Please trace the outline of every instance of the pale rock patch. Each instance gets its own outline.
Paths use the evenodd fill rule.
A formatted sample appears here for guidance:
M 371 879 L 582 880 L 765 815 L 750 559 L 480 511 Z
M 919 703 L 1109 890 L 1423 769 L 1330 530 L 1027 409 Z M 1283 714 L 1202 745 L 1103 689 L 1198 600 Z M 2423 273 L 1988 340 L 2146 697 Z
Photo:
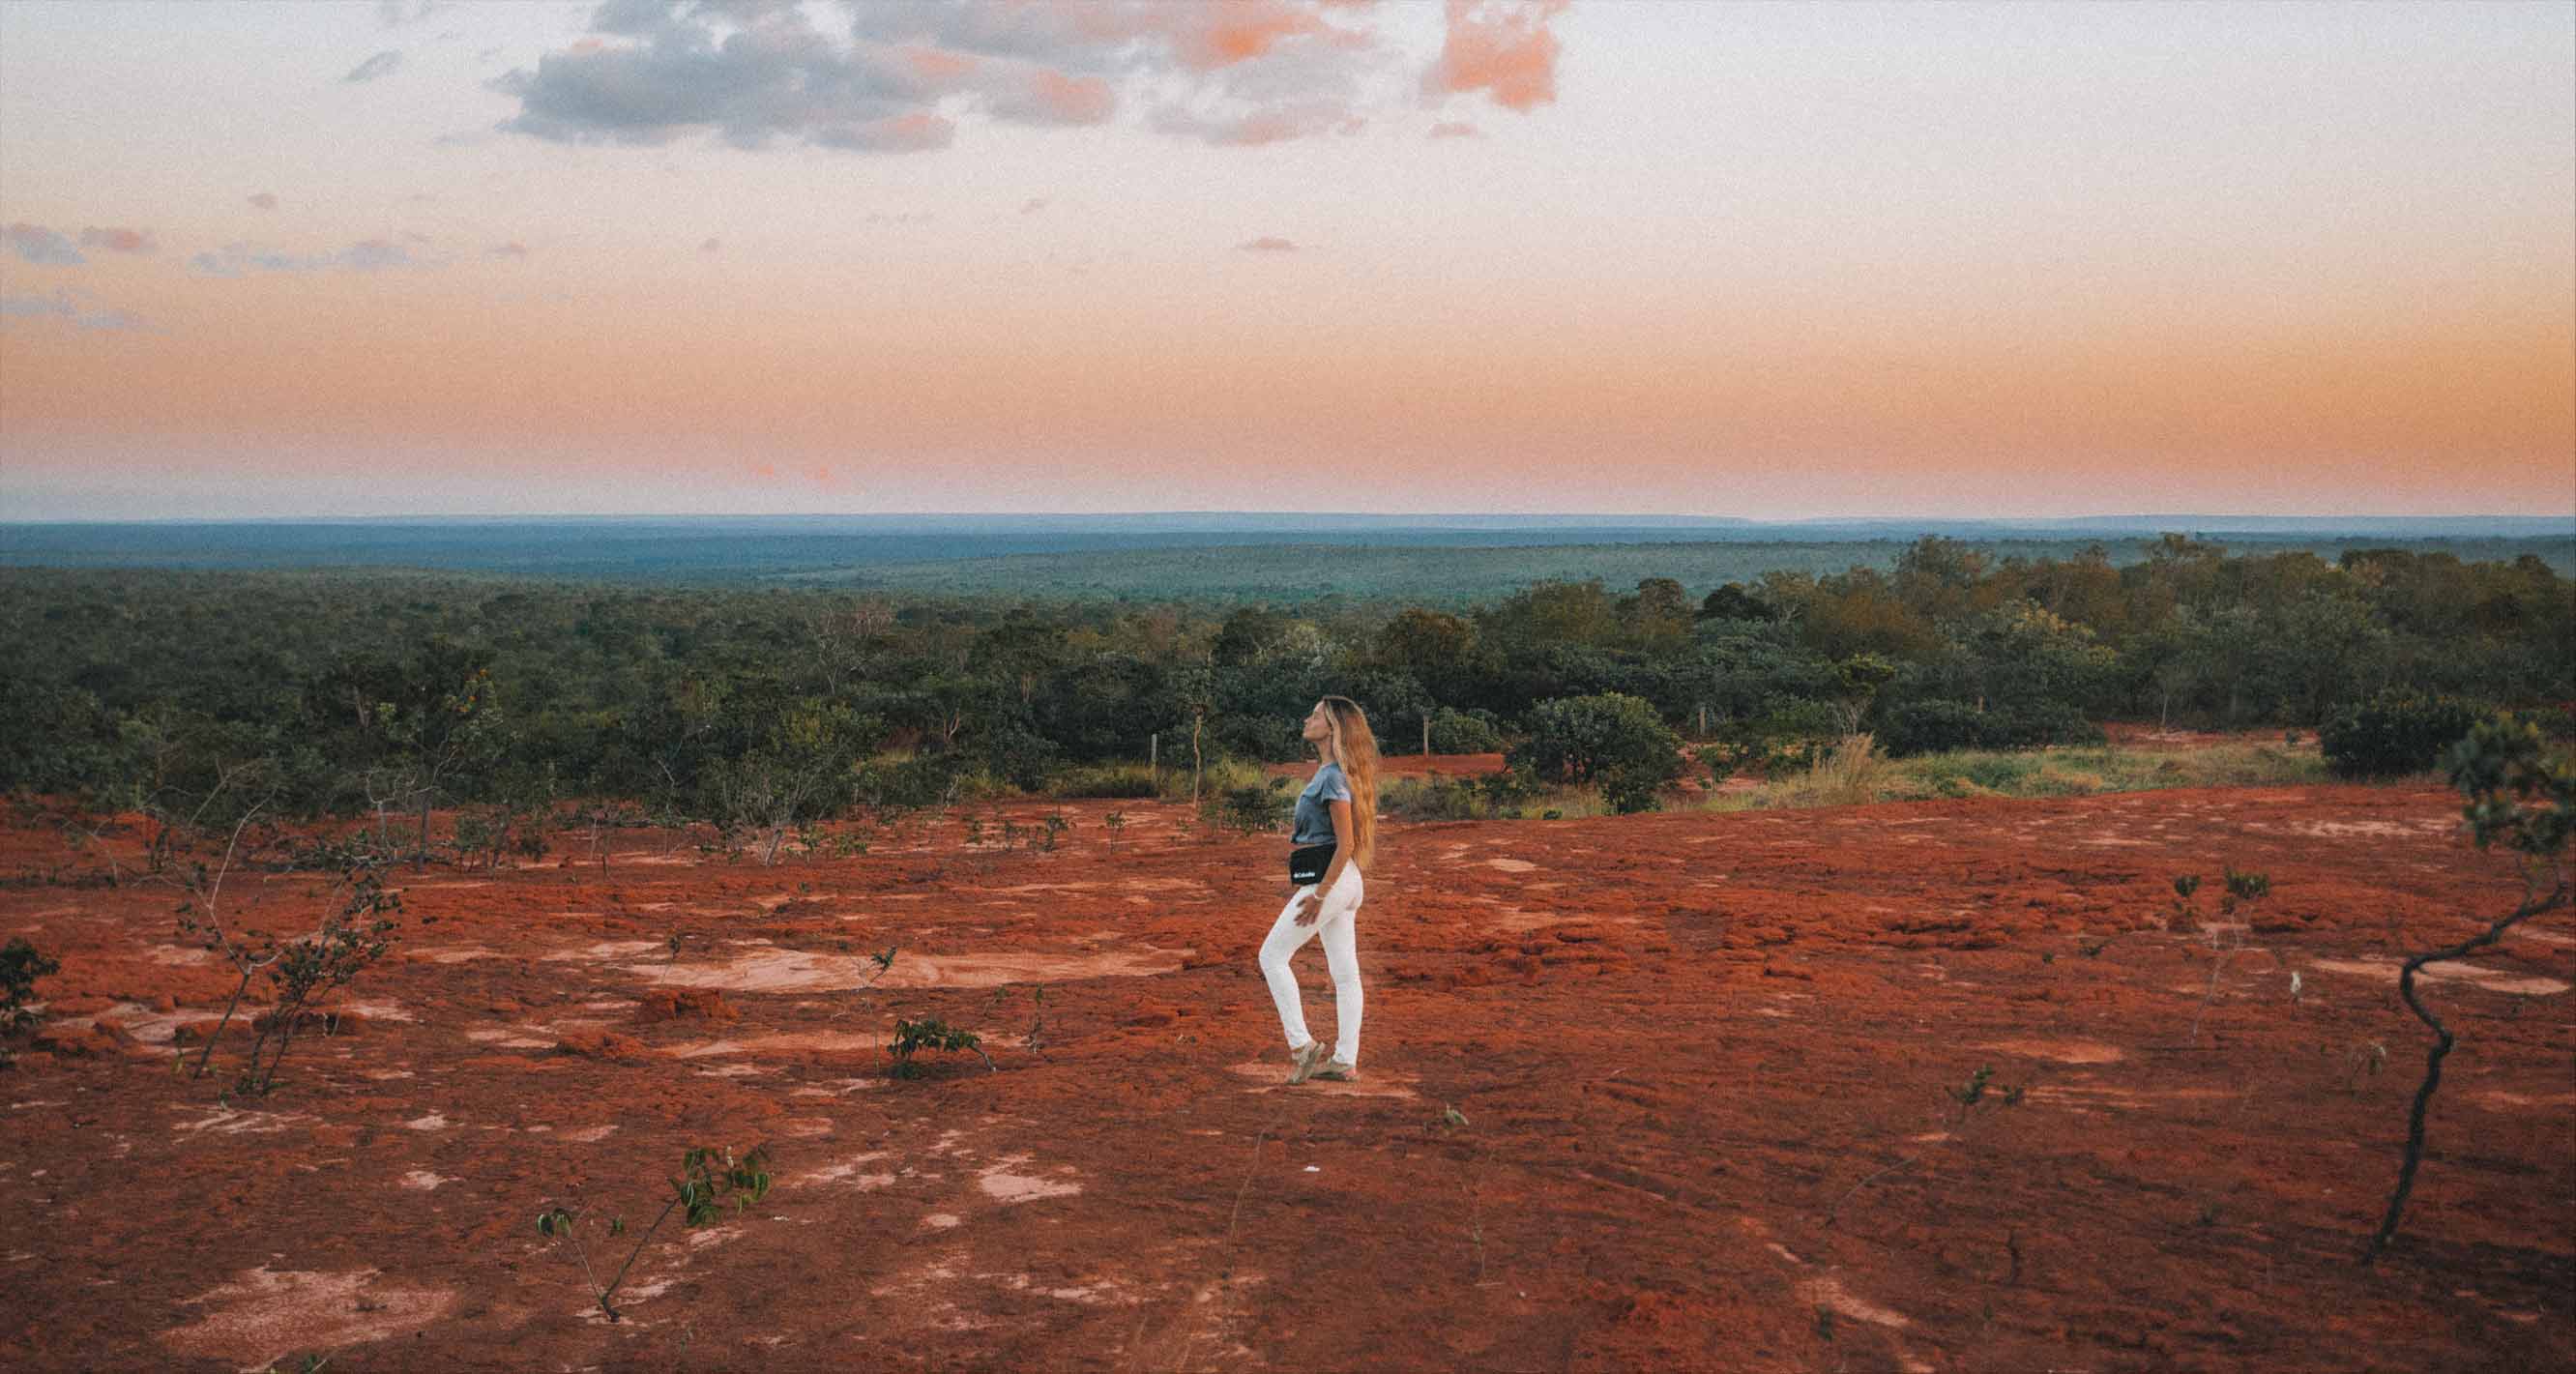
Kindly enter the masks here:
M 364 1345 L 425 1326 L 445 1313 L 455 1300 L 452 1291 L 380 1281 L 380 1271 L 371 1268 L 340 1273 L 272 1271 L 262 1266 L 187 1302 L 215 1308 L 195 1323 L 163 1333 L 162 1342 L 176 1352 L 200 1358 L 236 1361 L 247 1371 L 264 1370 L 299 1351 L 335 1350 Z

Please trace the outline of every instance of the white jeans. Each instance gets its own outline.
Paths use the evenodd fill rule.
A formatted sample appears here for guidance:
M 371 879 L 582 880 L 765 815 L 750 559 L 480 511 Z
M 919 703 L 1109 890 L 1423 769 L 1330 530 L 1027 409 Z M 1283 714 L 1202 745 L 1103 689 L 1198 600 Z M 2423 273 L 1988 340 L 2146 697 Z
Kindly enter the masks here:
M 1263 943 L 1258 962 L 1273 997 L 1291 1049 L 1302 1048 L 1313 1039 L 1304 1020 L 1297 982 L 1289 967 L 1290 958 L 1309 940 L 1320 936 L 1334 987 L 1338 1033 L 1334 1059 L 1356 1066 L 1363 1002 L 1355 940 L 1355 916 L 1365 894 L 1360 870 L 1346 864 L 1342 876 L 1324 896 L 1319 919 L 1307 926 L 1296 923 L 1297 907 L 1317 889 L 1312 884 L 1296 890 Z

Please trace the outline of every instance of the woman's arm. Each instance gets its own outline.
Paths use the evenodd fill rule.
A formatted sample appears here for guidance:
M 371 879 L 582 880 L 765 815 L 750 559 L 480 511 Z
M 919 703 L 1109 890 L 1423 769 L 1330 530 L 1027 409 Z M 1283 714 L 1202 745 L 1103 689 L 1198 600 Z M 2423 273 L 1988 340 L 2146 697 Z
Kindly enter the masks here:
M 1335 799 L 1328 804 L 1336 842 L 1333 859 L 1306 900 L 1295 922 L 1301 925 L 1312 924 L 1319 919 L 1323 895 L 1331 890 L 1351 860 L 1351 847 L 1344 837 L 1352 834 L 1352 805 L 1348 799 Z

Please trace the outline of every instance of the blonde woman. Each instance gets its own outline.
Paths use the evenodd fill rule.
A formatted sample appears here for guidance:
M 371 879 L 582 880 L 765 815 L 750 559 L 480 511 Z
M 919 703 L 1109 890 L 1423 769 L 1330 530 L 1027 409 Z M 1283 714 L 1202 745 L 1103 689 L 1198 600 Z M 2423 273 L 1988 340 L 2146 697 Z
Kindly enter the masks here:
M 1363 995 L 1356 954 L 1355 918 L 1364 896 L 1362 871 L 1373 859 L 1378 749 L 1362 709 L 1346 697 L 1328 696 L 1318 702 L 1303 724 L 1303 738 L 1318 752 L 1319 767 L 1296 801 L 1290 881 L 1299 884 L 1262 945 L 1258 962 L 1278 1009 L 1294 1065 L 1290 1084 L 1315 1078 L 1345 1082 L 1356 1078 Z M 1320 937 L 1334 987 L 1338 1035 L 1330 1052 L 1309 1034 L 1289 960 L 1308 940 Z

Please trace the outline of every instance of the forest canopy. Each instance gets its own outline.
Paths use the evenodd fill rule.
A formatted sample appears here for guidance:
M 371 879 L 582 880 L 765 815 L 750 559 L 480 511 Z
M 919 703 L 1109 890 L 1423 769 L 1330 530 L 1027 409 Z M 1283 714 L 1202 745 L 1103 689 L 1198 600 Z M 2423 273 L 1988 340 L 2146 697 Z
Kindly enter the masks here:
M 11 706 L 0 729 L 0 788 L 124 807 L 205 790 L 227 770 L 257 763 L 282 807 L 312 815 L 381 807 L 389 790 L 459 802 L 522 795 L 621 797 L 696 816 L 780 786 L 801 789 L 818 807 L 954 797 L 957 786 L 1038 788 L 1068 768 L 1140 762 L 1195 732 L 1209 755 L 1256 761 L 1297 757 L 1296 721 L 1327 691 L 1360 700 L 1392 751 L 1493 751 L 1527 735 L 1543 703 L 1610 694 L 1642 701 L 1684 738 L 1748 742 L 1868 728 L 1896 753 L 2079 741 L 2105 718 L 2312 728 L 2396 690 L 2473 707 L 2558 707 L 2576 698 L 2576 586 L 2536 555 L 2487 562 L 2400 548 L 2242 555 L 2175 533 L 2132 550 L 2025 559 L 1927 535 L 1885 568 L 1785 569 L 1700 590 L 1673 579 L 1546 581 L 1470 607 L 1355 601 L 1230 606 L 813 590 L 615 586 L 379 571 L 0 570 L 0 669 Z

